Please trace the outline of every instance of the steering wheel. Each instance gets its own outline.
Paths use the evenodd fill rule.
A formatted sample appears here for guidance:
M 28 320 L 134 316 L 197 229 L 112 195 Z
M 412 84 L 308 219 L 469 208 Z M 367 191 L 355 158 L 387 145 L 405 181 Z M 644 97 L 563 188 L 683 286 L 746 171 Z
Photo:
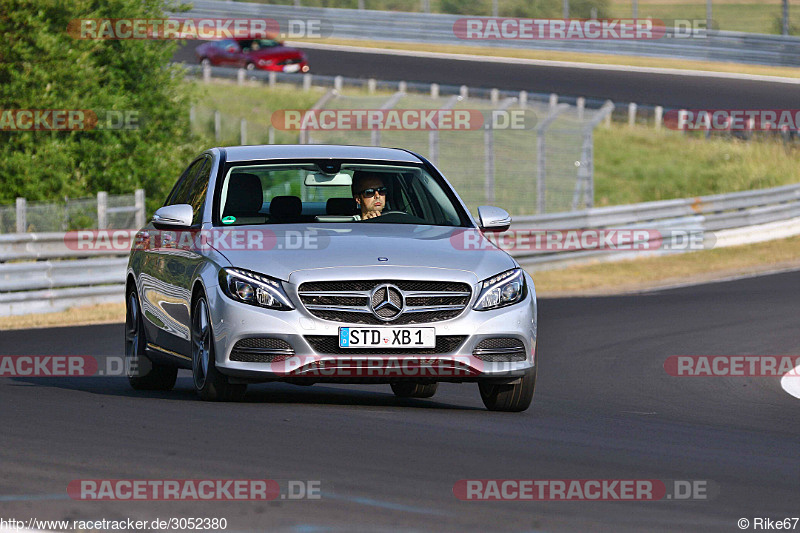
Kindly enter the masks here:
M 381 212 L 381 216 L 383 216 L 393 214 L 398 214 L 408 216 L 410 216 L 410 214 L 404 211 L 392 210 L 388 210 L 390 211 L 385 211 Z

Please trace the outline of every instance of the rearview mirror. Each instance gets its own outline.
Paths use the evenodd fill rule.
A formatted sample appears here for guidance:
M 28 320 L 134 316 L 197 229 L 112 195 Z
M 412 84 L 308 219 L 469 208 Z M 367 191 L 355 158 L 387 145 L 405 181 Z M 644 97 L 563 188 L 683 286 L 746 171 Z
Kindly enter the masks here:
M 191 205 L 187 204 L 177 204 L 175 205 L 165 206 L 158 209 L 153 216 L 152 221 L 156 227 L 175 228 L 187 228 L 192 225 L 193 213 L 193 209 Z
M 496 232 L 502 232 L 508 230 L 512 221 L 511 217 L 508 212 L 501 208 L 490 206 L 478 206 L 479 223 L 482 230 Z
M 304 183 L 307 186 L 351 186 L 352 182 L 352 176 L 345 173 L 330 174 L 318 173 L 313 173 L 306 176 Z

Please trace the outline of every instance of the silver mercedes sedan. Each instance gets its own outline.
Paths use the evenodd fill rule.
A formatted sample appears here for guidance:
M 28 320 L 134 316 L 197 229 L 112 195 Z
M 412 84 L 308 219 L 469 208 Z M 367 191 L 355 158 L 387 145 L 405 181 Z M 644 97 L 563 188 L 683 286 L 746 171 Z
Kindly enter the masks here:
M 127 268 L 125 345 L 128 379 L 135 390 L 169 390 L 175 385 L 178 368 L 192 369 L 194 388 L 203 400 L 231 401 L 243 398 L 247 384 L 278 381 L 307 385 L 319 382 L 389 384 L 396 396 L 407 398 L 431 398 L 440 382 L 476 382 L 484 405 L 492 411 L 524 411 L 531 404 L 536 381 L 537 305 L 533 281 L 512 257 L 498 248 L 484 235 L 509 229 L 509 213 L 496 207 L 479 206 L 477 221 L 441 173 L 425 158 L 401 149 L 323 145 L 272 145 L 213 148 L 201 154 L 188 166 L 150 222 L 137 233 Z

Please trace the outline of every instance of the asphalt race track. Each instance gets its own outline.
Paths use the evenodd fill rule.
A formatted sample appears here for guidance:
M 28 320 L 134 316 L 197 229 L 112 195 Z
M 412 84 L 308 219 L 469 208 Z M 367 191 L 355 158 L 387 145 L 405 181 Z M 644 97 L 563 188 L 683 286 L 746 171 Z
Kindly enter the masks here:
M 455 61 L 448 59 L 425 58 L 379 53 L 347 52 L 313 48 L 304 49 L 313 74 L 387 80 L 399 80 L 513 90 L 525 90 L 536 93 L 554 93 L 567 96 L 607 99 L 622 103 L 635 102 L 641 105 L 661 105 L 668 108 L 713 109 L 793 109 L 797 106 L 797 85 L 752 80 L 606 70 L 588 70 L 561 66 L 515 65 L 485 61 Z M 196 63 L 194 51 L 200 40 L 182 46 L 173 58 L 178 61 Z
M 277 384 L 251 386 L 243 403 L 217 404 L 196 401 L 188 374 L 182 374 L 172 393 L 136 393 L 120 378 L 0 378 L 0 464 L 0 516 L 22 519 L 145 519 L 195 516 L 228 518 L 228 531 L 265 530 L 297 532 L 336 531 L 664 531 L 733 532 L 739 518 L 798 516 L 800 487 L 800 402 L 780 389 L 778 378 L 689 378 L 668 376 L 662 365 L 669 355 L 800 354 L 796 309 L 800 294 L 800 271 L 633 296 L 542 300 L 540 306 L 539 381 L 533 407 L 522 414 L 495 414 L 484 410 L 475 385 L 443 385 L 432 400 L 396 400 L 388 386 L 300 386 Z M 456 480 L 471 479 L 625 479 L 706 480 L 717 494 L 704 501 L 607 502 L 468 502 L 455 499 L 452 490 Z M 65 488 L 72 479 L 234 479 L 319 480 L 323 494 L 320 500 L 261 502 L 98 502 L 69 500 Z M 0 353 L 8 355 L 61 354 L 118 355 L 122 345 L 122 324 L 0 333 Z

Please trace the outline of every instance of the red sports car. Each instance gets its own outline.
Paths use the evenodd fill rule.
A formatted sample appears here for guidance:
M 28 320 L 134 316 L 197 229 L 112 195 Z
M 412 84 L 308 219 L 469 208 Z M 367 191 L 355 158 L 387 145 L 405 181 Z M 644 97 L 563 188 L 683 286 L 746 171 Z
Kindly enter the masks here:
M 234 67 L 245 68 L 249 70 L 262 70 L 284 72 L 300 72 L 304 73 L 309 71 L 306 58 L 302 51 L 294 48 L 284 46 L 282 42 L 271 39 L 243 39 L 235 40 L 231 39 L 204 43 L 196 49 L 197 58 L 202 65 Z

